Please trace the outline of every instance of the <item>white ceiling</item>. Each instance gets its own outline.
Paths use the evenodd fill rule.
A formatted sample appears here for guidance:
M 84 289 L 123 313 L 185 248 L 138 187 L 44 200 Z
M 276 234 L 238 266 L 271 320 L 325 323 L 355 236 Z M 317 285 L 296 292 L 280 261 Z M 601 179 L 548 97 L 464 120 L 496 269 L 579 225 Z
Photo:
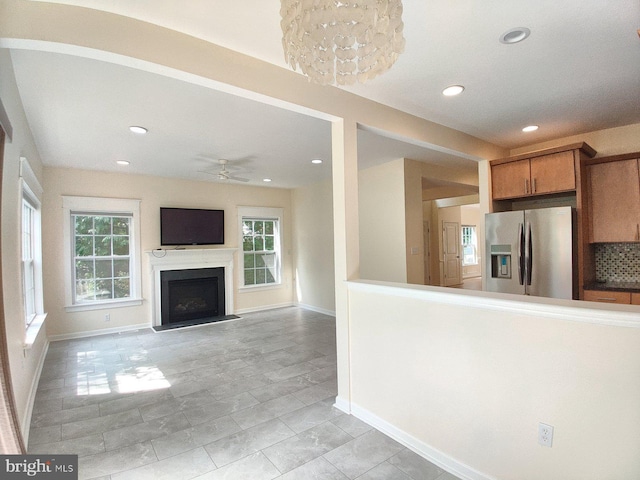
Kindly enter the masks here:
M 637 0 L 495 1 L 403 0 L 406 50 L 389 72 L 366 84 L 347 88 L 357 94 L 459 130 L 510 149 L 564 136 L 640 122 L 640 40 L 636 32 L 640 25 L 640 4 Z M 273 178 L 272 186 L 295 187 L 330 176 L 330 127 L 327 122 L 191 84 L 126 67 L 54 53 L 14 50 L 12 54 L 19 90 L 44 164 L 104 170 L 124 169 L 115 165 L 117 159 L 131 160 L 127 172 L 212 180 L 216 178 L 197 172 L 211 168 L 211 160 L 226 158 L 235 174 L 251 179 L 251 184 L 262 184 L 262 178 Z M 77 0 L 56 2 L 96 8 L 162 25 L 212 42 L 286 68 L 281 45 L 279 2 L 272 0 L 229 0 L 177 2 L 173 0 Z M 359 137 L 359 156 L 373 164 L 403 157 L 473 169 L 472 162 L 362 131 Z M 526 41 L 513 45 L 502 45 L 497 38 L 512 27 L 528 27 L 532 33 Z M 442 97 L 441 90 L 452 83 L 466 86 L 464 94 L 453 98 Z M 149 135 L 136 138 L 125 129 L 134 123 L 149 127 Z M 520 129 L 528 124 L 540 124 L 539 131 L 525 135 Z M 310 160 L 318 156 L 326 161 L 322 166 L 311 165 Z

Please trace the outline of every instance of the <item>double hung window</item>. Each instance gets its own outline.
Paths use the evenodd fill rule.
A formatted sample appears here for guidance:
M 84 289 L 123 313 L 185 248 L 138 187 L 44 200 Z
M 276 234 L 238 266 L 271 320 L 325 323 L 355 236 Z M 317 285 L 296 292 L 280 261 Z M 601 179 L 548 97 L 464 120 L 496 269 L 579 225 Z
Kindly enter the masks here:
M 282 282 L 280 273 L 281 265 L 281 227 L 282 209 L 247 207 L 239 207 L 240 236 L 242 243 L 242 266 L 241 287 L 256 287 L 278 285 Z
M 43 190 L 27 159 L 21 156 L 20 164 L 21 218 L 21 261 L 22 293 L 25 327 L 25 347 L 29 347 L 35 340 L 46 317 L 43 301 L 42 254 L 41 213 L 41 199 L 43 195 Z
M 39 239 L 40 230 L 39 225 L 39 209 L 37 205 L 32 202 L 28 195 L 24 195 L 22 203 L 22 263 L 23 289 L 25 320 L 26 325 L 29 326 L 38 313 L 38 275 L 40 274 L 39 263 L 40 252 L 39 251 L 40 244 Z
M 123 215 L 90 215 L 83 213 L 72 213 L 74 229 L 74 304 L 107 300 L 123 299 L 132 297 L 131 284 L 131 264 L 132 258 L 130 249 L 131 237 L 131 216 Z
M 140 304 L 141 300 L 139 233 L 139 200 L 85 197 L 63 197 L 66 251 L 68 255 L 68 272 L 66 284 L 66 297 L 67 311 L 81 310 L 114 306 Z

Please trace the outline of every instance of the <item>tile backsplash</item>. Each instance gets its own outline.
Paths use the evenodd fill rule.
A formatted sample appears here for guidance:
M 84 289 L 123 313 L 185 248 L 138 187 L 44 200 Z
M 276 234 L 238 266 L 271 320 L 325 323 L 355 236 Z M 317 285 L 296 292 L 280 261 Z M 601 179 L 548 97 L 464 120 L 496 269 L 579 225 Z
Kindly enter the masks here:
M 616 282 L 640 282 L 640 243 L 604 243 L 595 245 L 596 273 L 596 279 L 599 281 Z

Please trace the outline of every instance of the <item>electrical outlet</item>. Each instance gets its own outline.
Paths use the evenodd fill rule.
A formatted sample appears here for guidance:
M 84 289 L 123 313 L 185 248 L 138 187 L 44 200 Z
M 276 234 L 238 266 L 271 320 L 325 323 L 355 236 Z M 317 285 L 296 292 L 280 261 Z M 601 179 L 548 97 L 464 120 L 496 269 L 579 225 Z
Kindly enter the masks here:
M 552 447 L 553 433 L 554 427 L 543 423 L 539 423 L 538 430 L 538 443 L 543 446 L 548 447 Z
M 110 322 L 110 314 L 108 313 L 104 315 L 104 321 L 106 322 Z

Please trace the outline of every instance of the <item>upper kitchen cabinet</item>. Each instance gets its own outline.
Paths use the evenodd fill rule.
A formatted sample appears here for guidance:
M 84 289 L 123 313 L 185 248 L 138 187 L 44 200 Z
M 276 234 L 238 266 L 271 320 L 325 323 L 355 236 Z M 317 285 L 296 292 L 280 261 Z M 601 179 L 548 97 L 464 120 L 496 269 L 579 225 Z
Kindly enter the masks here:
M 491 161 L 491 172 L 492 196 L 493 200 L 517 199 L 535 196 L 571 192 L 575 192 L 577 187 L 577 172 L 579 168 L 581 157 L 593 157 L 596 153 L 587 143 L 580 143 L 559 148 L 549 149 L 499 160 Z
M 587 164 L 588 191 L 590 214 L 590 225 L 589 238 L 591 243 L 620 242 L 640 242 L 640 176 L 639 153 L 590 160 Z

